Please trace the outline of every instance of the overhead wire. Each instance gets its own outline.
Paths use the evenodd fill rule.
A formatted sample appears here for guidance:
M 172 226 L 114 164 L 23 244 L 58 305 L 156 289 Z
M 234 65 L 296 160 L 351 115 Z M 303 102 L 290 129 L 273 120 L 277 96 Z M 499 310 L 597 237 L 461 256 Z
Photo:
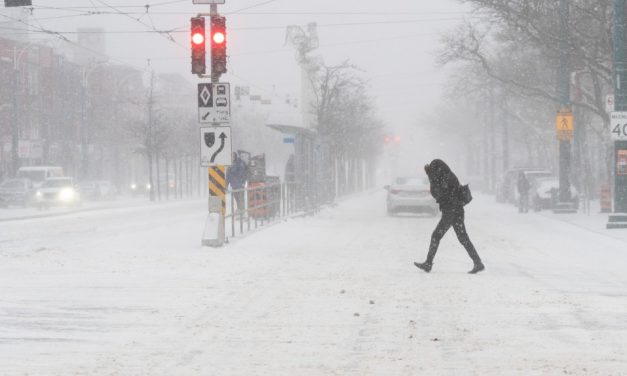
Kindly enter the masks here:
M 182 45 L 175 40 L 167 31 L 162 31 L 158 30 L 153 26 L 149 25 L 141 20 L 142 19 L 137 19 L 108 4 L 102 0 L 95 0 L 104 6 L 109 8 L 117 12 L 122 15 L 126 16 L 131 19 L 132 19 L 146 27 L 153 30 L 153 31 L 169 40 L 176 45 L 186 50 L 188 49 Z
M 107 55 L 102 52 L 92 49 L 70 40 L 65 36 L 55 31 L 46 29 L 42 27 L 30 24 L 18 18 L 16 18 L 0 13 L 0 17 L 4 17 L 5 18 L 25 25 L 30 28 L 35 28 L 44 33 L 54 36 L 62 41 L 71 45 L 79 48 L 96 55 L 102 56 L 117 62 L 123 65 L 142 71 L 146 71 L 146 68 L 140 68 L 134 65 L 129 63 Z

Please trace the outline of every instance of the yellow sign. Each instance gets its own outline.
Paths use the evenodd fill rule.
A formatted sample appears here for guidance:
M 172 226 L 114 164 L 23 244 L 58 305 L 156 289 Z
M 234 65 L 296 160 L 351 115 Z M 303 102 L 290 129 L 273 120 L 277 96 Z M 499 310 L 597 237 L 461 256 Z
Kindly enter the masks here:
M 574 118 L 572 113 L 569 109 L 565 109 L 558 112 L 556 118 L 556 126 L 557 138 L 560 140 L 572 140 L 573 136 L 574 122 Z

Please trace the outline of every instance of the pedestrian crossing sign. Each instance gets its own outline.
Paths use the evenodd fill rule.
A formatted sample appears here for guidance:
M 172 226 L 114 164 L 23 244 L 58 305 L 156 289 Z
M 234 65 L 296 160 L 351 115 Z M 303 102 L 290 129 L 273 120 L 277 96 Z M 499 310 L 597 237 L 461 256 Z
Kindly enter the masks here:
M 558 112 L 556 118 L 556 130 L 558 139 L 564 141 L 568 141 L 573 139 L 573 132 L 574 128 L 573 124 L 574 122 L 574 118 L 571 109 L 563 109 Z

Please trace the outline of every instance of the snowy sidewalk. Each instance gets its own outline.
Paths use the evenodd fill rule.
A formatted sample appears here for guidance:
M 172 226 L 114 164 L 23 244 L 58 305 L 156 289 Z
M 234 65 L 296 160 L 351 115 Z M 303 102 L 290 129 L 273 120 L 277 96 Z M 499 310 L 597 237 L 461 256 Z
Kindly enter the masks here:
M 465 274 L 473 265 L 451 231 L 444 239 L 430 275 L 417 270 L 411 262 L 424 259 L 436 218 L 410 216 L 386 217 L 382 192 L 348 200 L 313 217 L 291 220 L 240 239 L 220 250 L 199 248 L 205 212 L 197 203 L 97 212 L 0 224 L 0 374 L 193 375 L 472 375 L 536 374 L 615 375 L 627 373 L 627 272 L 627 242 L 541 214 L 518 215 L 511 207 L 493 203 L 490 199 L 477 198 L 467 209 L 468 231 L 486 264 L 486 272 L 477 276 Z

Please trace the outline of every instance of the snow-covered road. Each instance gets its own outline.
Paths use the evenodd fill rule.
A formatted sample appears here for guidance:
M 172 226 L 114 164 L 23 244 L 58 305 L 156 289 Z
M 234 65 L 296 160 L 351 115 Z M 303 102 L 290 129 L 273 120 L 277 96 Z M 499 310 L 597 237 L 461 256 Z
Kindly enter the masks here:
M 384 207 L 384 195 L 380 192 L 350 199 L 313 217 L 290 220 L 238 239 L 220 250 L 199 247 L 206 209 L 201 201 L 69 214 L 62 217 L 1 222 L 0 231 L 0 375 L 40 374 L 45 375 L 361 375 L 474 374 L 481 375 L 529 374 L 627 375 L 627 236 L 581 225 L 576 218 L 569 221 L 549 215 L 519 215 L 512 207 L 494 204 L 491 199 L 478 197 L 467 209 L 468 230 L 488 269 L 481 275 L 467 275 L 473 265 L 451 231 L 443 241 L 431 275 L 417 270 L 411 263 L 424 258 L 436 218 L 412 216 L 386 217 Z

